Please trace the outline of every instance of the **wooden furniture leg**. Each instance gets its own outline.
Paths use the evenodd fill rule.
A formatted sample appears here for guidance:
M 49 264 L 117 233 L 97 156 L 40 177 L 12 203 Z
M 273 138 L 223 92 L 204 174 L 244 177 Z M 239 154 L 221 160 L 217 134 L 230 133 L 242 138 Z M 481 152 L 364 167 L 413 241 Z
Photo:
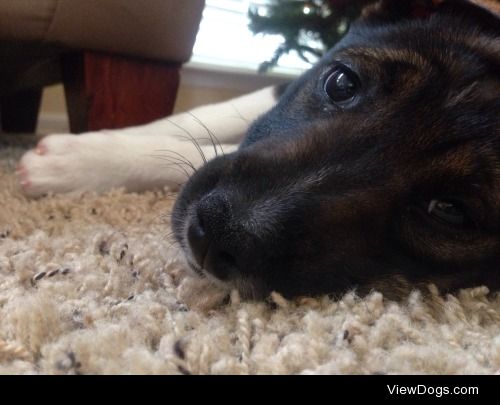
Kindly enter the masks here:
M 63 78 L 71 132 L 76 133 L 105 129 L 120 128 L 144 124 L 171 114 L 173 110 L 180 79 L 180 65 L 163 63 L 90 52 L 63 55 L 61 60 Z

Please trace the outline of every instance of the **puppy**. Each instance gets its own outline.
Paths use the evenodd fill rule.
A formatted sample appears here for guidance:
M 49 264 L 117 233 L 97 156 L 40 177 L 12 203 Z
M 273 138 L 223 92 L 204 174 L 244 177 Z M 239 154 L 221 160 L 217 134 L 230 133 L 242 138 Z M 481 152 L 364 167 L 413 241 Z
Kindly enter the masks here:
M 496 288 L 500 285 L 500 48 L 498 3 L 440 0 L 383 0 L 366 8 L 361 19 L 352 26 L 348 34 L 319 63 L 286 88 L 265 90 L 223 104 L 205 107 L 142 127 L 80 136 L 51 136 L 23 157 L 19 170 L 25 193 L 35 196 L 50 191 L 60 192 L 94 190 L 99 192 L 118 185 L 135 190 L 182 183 L 189 170 L 194 172 L 180 193 L 171 218 L 175 235 L 193 272 L 239 290 L 246 297 L 260 298 L 275 290 L 289 297 L 307 294 L 336 294 L 355 287 L 362 293 L 377 288 L 392 298 L 431 281 L 446 291 L 483 284 Z M 163 154 L 171 166 L 162 171 L 151 160 L 151 153 Z

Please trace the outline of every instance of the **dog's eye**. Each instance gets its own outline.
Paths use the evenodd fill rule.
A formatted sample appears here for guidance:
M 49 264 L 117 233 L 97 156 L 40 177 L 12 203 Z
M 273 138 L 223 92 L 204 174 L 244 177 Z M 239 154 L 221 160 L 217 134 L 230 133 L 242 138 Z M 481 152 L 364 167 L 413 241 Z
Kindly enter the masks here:
M 339 103 L 349 101 L 356 95 L 359 85 L 359 81 L 355 73 L 346 67 L 339 67 L 329 75 L 325 82 L 324 89 L 327 94 L 333 102 Z
M 463 208 L 457 203 L 447 200 L 439 200 L 435 199 L 430 201 L 427 209 L 427 213 L 432 217 L 440 222 L 457 227 L 464 227 L 472 223 L 466 214 Z

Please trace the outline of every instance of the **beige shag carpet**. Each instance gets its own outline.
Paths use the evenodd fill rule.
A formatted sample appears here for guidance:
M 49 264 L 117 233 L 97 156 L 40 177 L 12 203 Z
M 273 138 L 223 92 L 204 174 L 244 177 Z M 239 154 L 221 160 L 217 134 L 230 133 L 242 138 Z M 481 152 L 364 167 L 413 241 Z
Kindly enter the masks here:
M 166 373 L 203 374 L 430 373 L 465 374 L 500 373 L 500 298 L 488 296 L 486 287 L 467 290 L 455 296 L 440 296 L 432 287 L 429 299 L 414 291 L 403 303 L 389 302 L 376 292 L 362 299 L 350 292 L 337 302 L 327 298 L 287 301 L 275 293 L 268 303 L 241 302 L 236 294 L 225 300 L 226 294 L 200 280 L 186 277 L 176 250 L 168 240 L 168 214 L 173 202 L 167 192 L 128 194 L 118 190 L 103 196 L 87 195 L 81 197 L 53 196 L 34 201 L 23 198 L 16 188 L 13 172 L 19 148 L 2 148 L 0 157 L 0 373 L 43 374 Z

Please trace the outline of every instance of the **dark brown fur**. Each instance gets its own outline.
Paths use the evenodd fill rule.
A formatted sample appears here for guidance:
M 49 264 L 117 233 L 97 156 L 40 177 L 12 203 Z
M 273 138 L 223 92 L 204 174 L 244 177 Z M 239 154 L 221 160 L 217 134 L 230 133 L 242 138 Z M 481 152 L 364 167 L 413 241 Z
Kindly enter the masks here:
M 289 296 L 326 293 L 337 294 L 354 287 L 363 292 L 376 288 L 393 297 L 412 288 L 433 282 L 445 291 L 485 284 L 493 288 L 500 288 L 500 22 L 495 16 L 464 1 L 419 1 L 428 6 L 430 17 L 415 20 L 411 14 L 413 1 L 397 2 L 389 0 L 377 3 L 351 30 L 349 34 L 313 68 L 288 87 L 277 107 L 254 123 L 238 152 L 211 161 L 190 180 L 177 202 L 173 216 L 175 236 L 190 255 L 188 230 L 203 234 L 202 263 L 192 264 L 237 287 L 249 296 L 260 297 L 275 289 Z M 326 79 L 338 64 L 349 67 L 360 78 L 360 91 L 349 106 L 333 103 L 324 90 Z M 429 201 L 455 201 L 468 221 L 466 226 L 451 226 L 428 214 Z

